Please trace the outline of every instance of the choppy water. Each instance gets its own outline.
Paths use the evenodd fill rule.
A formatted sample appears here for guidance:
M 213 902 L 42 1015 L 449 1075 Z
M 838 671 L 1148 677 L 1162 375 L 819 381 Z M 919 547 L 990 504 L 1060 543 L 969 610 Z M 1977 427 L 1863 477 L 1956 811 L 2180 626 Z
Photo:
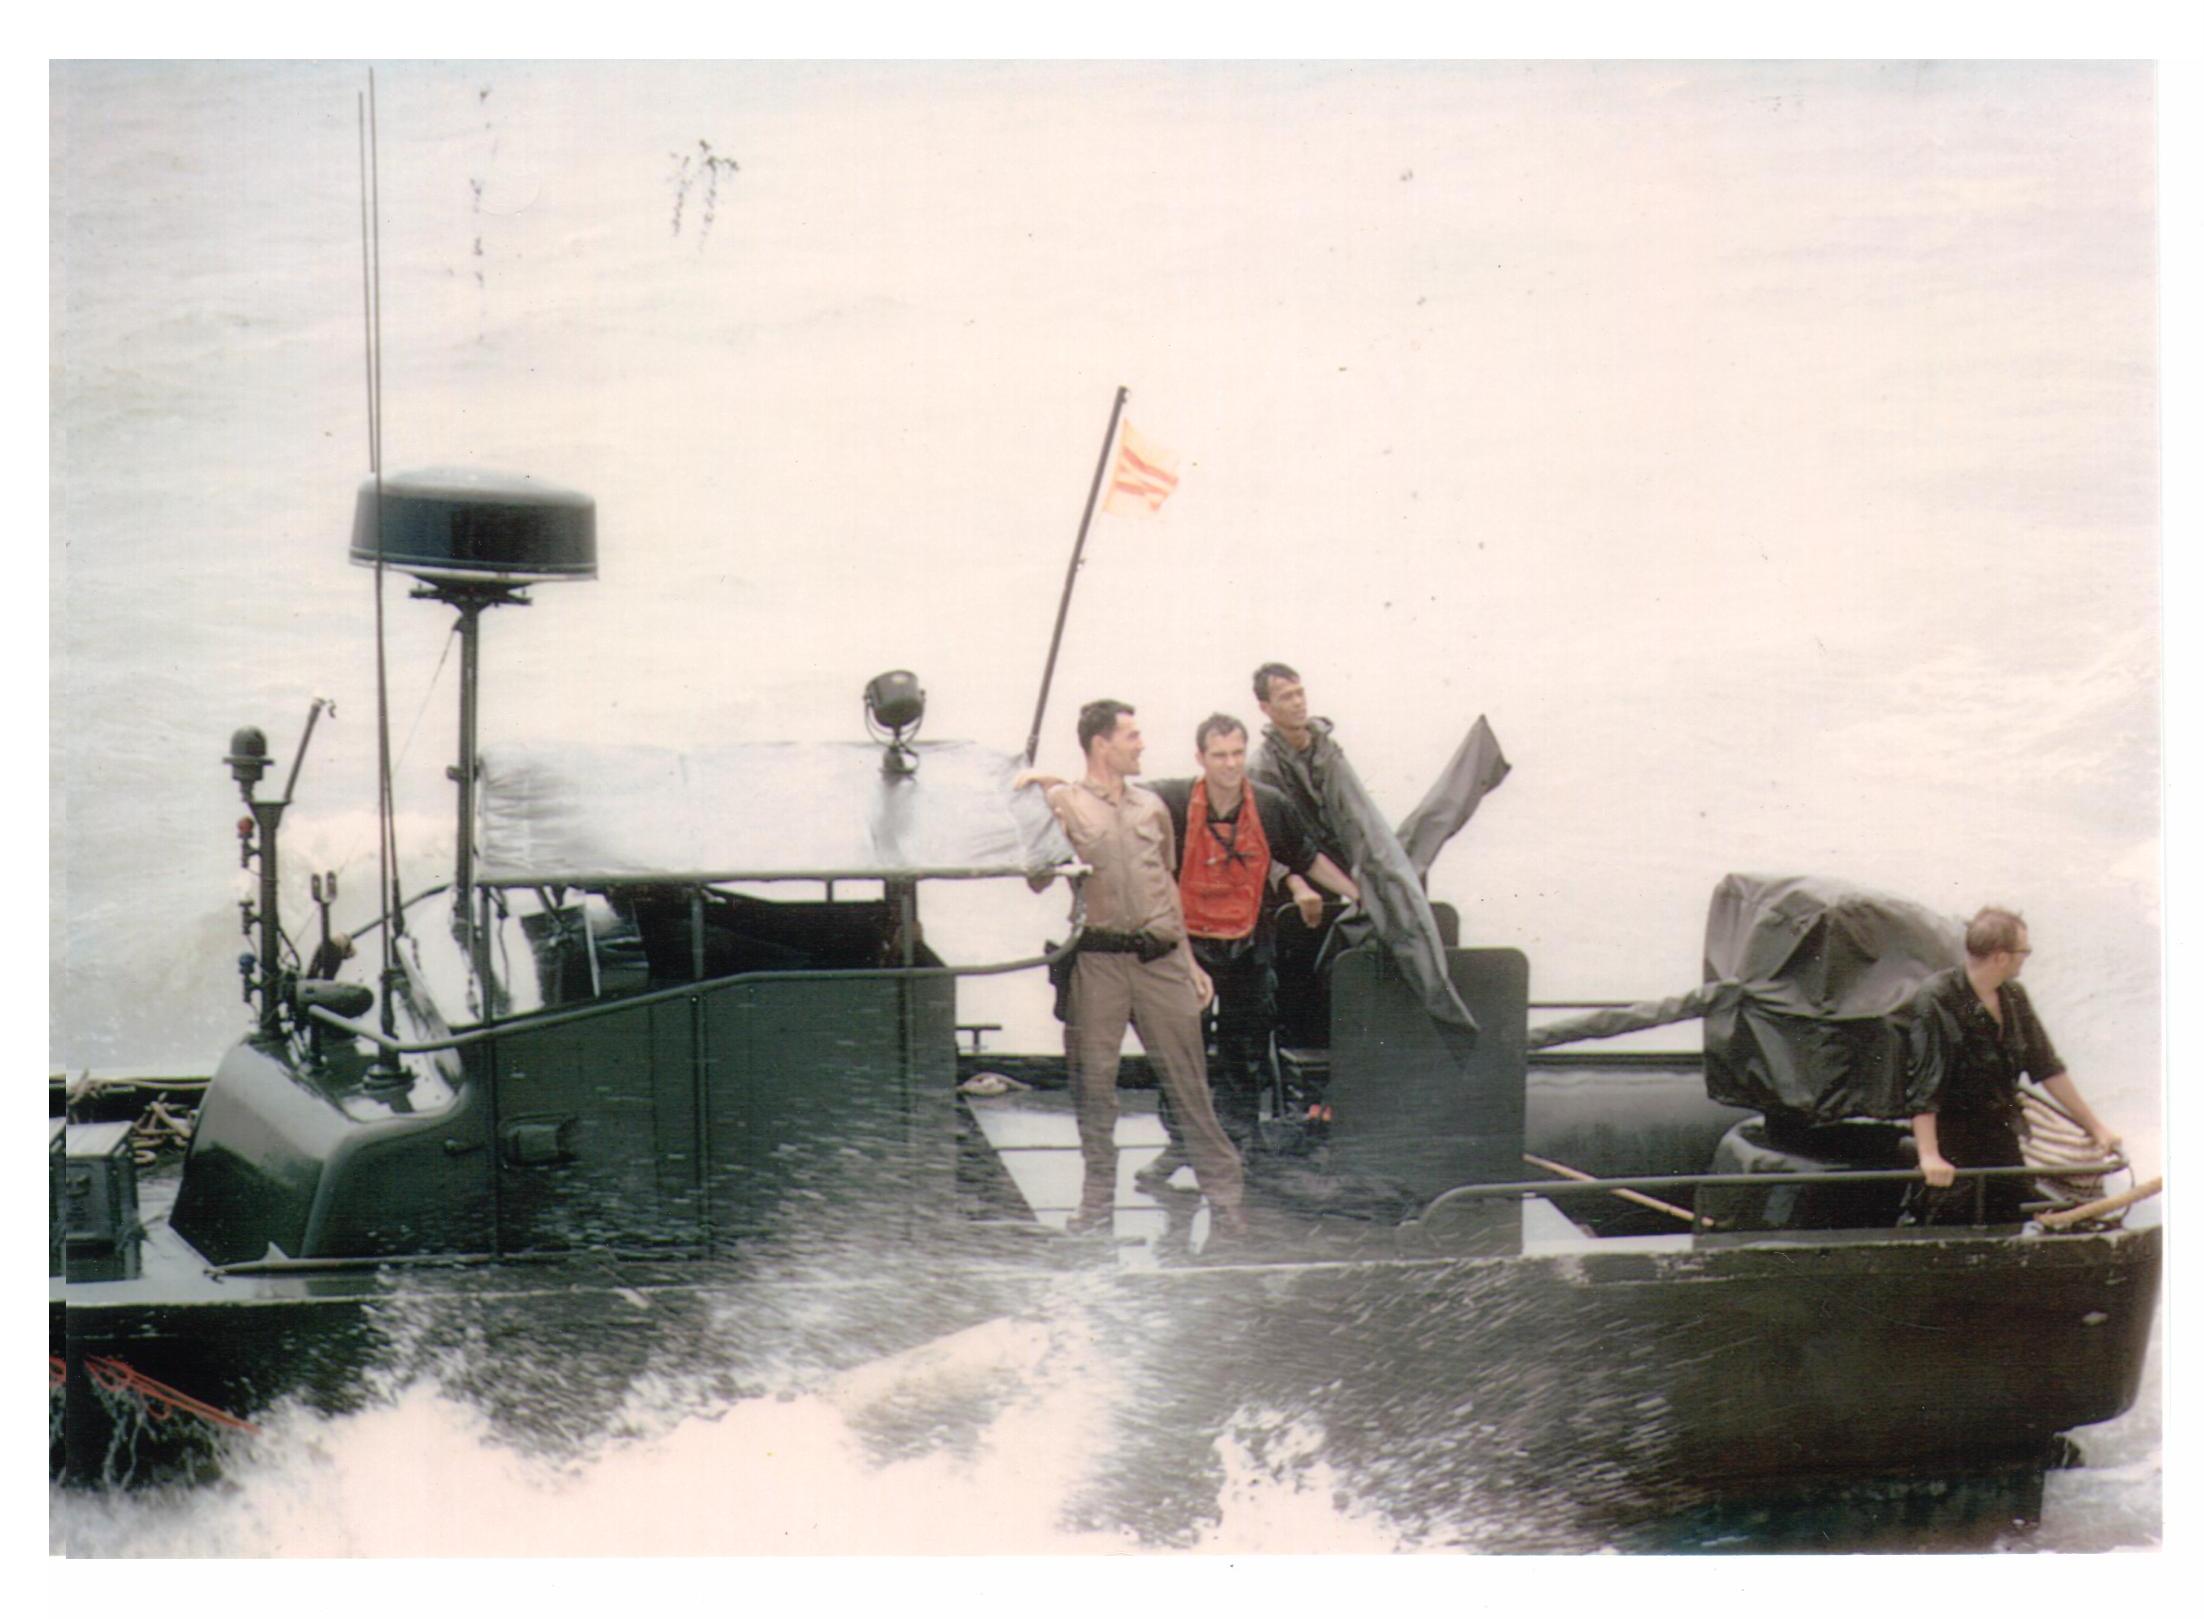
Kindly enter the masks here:
M 1151 1543 L 1127 1528 L 1077 1527 L 1081 1501 L 1104 1487 L 1091 1462 L 1109 1449 L 1109 1394 L 1122 1393 L 1119 1370 L 1096 1356 L 1075 1327 L 1007 1319 L 807 1390 L 754 1398 L 675 1421 L 658 1405 L 632 1414 L 628 1433 L 581 1461 L 524 1456 L 489 1433 L 479 1408 L 418 1386 L 355 1418 L 289 1413 L 229 1485 L 57 1499 L 57 1546 L 79 1555 L 192 1556 L 915 1554 L 1138 1550 Z M 1264 1412 L 1239 1412 L 1219 1443 L 1214 1521 L 1188 1525 L 1164 1543 L 1200 1551 L 1396 1550 L 1405 1543 L 1380 1511 L 1343 1501 L 1320 1456 L 1322 1440 Z M 912 1412 L 960 1431 L 959 1442 L 912 1443 L 903 1431 Z M 676 1405 L 687 1391 L 661 1385 L 649 1397 Z M 486 1510 L 453 1515 L 451 1502 L 485 1503 Z M 408 1487 L 422 1477 L 438 1481 L 432 1493 Z
M 1476 713 L 1488 713 L 1517 769 L 1433 873 L 1474 939 L 1524 947 L 1541 996 L 1665 993 L 1695 982 L 1705 897 L 1726 870 L 1826 870 L 1951 908 L 2017 902 L 2034 925 L 2030 986 L 2077 1078 L 2153 1173 L 2160 1145 L 2153 88 L 2123 67 L 558 68 L 490 64 L 381 74 L 386 463 L 501 465 L 590 490 L 600 502 L 603 576 L 488 623 L 485 735 L 681 741 L 855 734 L 864 679 L 901 664 L 927 681 L 930 734 L 1021 744 L 1073 529 L 1114 385 L 1144 432 L 1187 457 L 1162 520 L 1097 528 L 1058 677 L 1043 759 L 1067 764 L 1075 702 L 1103 691 L 1140 703 L 1154 768 L 1177 769 L 1210 708 L 1249 712 L 1245 672 L 1271 656 L 1297 662 L 1384 804 L 1407 808 Z M 372 670 L 368 578 L 343 564 L 352 490 L 365 468 L 354 68 L 63 66 L 53 76 L 51 1065 L 202 1072 L 237 1028 L 234 791 L 219 761 L 233 726 L 259 723 L 285 766 L 311 696 L 335 698 L 285 827 L 295 929 L 308 870 L 339 870 L 353 916 L 374 892 Z M 531 1460 L 427 1384 L 357 1417 L 293 1416 L 218 1494 L 55 1501 L 54 1545 L 85 1552 L 439 1550 L 449 1523 L 364 1505 L 399 1459 L 424 1456 L 498 1505 L 477 1549 L 554 1549 L 631 1533 L 637 1549 L 961 1545 L 980 1532 L 943 1495 L 986 1501 L 994 1548 L 1114 1544 L 1128 1529 L 1077 1526 L 1078 1485 L 1034 1464 L 1032 1435 L 1104 1420 L 1113 1398 L 1012 1322 L 943 1351 L 949 1365 L 1016 1391 L 955 1446 L 882 1460 L 823 1378 L 697 1414 L 679 1401 L 589 1459 Z M 1414 1543 L 1391 1500 L 1334 1487 L 1321 1437 L 1251 1414 L 1216 1437 L 1216 1510 L 1171 1539 L 1217 1547 Z M 409 887 L 444 875 L 454 726 L 446 616 L 390 593 L 403 862 Z M 2156 1543 L 2156 1376 L 2138 1412 L 2085 1441 L 2093 1466 L 2053 1480 L 2036 1546 Z M 931 931 L 965 958 L 1029 951 L 1061 907 L 1020 893 L 947 895 Z M 685 1502 L 782 1446 L 846 1513 L 761 1485 L 755 1514 L 635 1523 L 615 1502 Z M 966 1005 L 1028 1042 L 1054 1034 L 1036 987 L 984 983 Z
M 53 1495 L 52 1547 L 77 1556 L 653 1555 L 1198 1551 L 1244 1554 L 1378 1551 L 2097 1550 L 2158 1544 L 2157 1402 L 2082 1435 L 2083 1465 L 2047 1479 L 2040 1525 L 1885 1508 L 1878 1518 L 1832 1505 L 1768 1525 L 1736 1512 L 1709 1514 L 1683 1491 L 1658 1502 L 1605 1444 L 1644 1413 L 1595 1409 L 1571 1355 L 1613 1355 L 1614 1345 L 1568 1344 L 1485 1369 L 1472 1386 L 1388 1393 L 1382 1356 L 1326 1385 L 1295 1386 L 1296 1349 L 1271 1344 L 1277 1368 L 1234 1378 L 1247 1394 L 1220 1398 L 1215 1353 L 1248 1348 L 1208 1302 L 1192 1332 L 1180 1306 L 1073 1277 L 1034 1300 L 889 1354 L 822 1348 L 762 1355 L 753 1290 L 677 1348 L 647 1334 L 565 1334 L 536 1319 L 518 1338 L 470 1324 L 400 1373 L 370 1377 L 364 1408 L 338 1416 L 287 1404 L 224 1449 L 220 1482 Z M 815 1302 L 772 1326 L 816 1328 L 837 1312 Z M 1479 1307 L 1513 1308 L 1499 1276 Z

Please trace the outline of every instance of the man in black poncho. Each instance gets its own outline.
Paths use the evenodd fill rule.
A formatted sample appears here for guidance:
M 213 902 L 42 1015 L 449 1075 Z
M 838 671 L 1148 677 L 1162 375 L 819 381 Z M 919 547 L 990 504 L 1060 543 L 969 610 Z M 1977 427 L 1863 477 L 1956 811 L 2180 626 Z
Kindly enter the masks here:
M 1289 665 L 1264 663 L 1253 675 L 1254 693 L 1269 724 L 1249 770 L 1250 778 L 1281 793 L 1314 831 L 1321 850 L 1352 876 L 1371 926 L 1430 1017 L 1457 1042 L 1474 1041 L 1478 1027 L 1448 978 L 1444 946 L 1422 886 L 1428 857 L 1419 862 L 1380 813 L 1336 739 L 1330 720 L 1312 717 L 1301 678 Z M 1508 770 L 1496 746 L 1473 751 L 1471 744 L 1490 739 L 1481 721 L 1448 773 L 1464 768 L 1478 774 L 1468 793 L 1457 793 L 1442 815 L 1427 802 L 1411 820 L 1419 845 L 1428 843 L 1430 854 L 1466 819 L 1476 800 Z
M 1966 964 L 1936 973 L 1923 983 L 1912 1003 L 1907 1099 L 1925 1185 L 1909 1196 L 1909 1213 L 1924 1223 L 1961 1223 L 1972 1219 L 1973 1190 L 1955 1185 L 1955 1169 L 2021 1165 L 2019 1080 L 2024 1073 L 2043 1087 L 2110 1156 L 2120 1139 L 2102 1124 L 2081 1097 L 2017 980 L 2031 948 L 2025 921 L 2013 911 L 1992 907 L 1979 911 L 1965 930 Z M 1984 1193 L 1985 1220 L 1993 1225 L 2019 1222 L 2026 1184 L 2021 1176 L 1988 1180 Z
M 1352 865 L 1343 838 L 1334 827 L 1323 780 L 1331 772 L 1343 768 L 1351 772 L 1329 720 L 1310 716 L 1306 690 L 1297 672 L 1281 662 L 1263 664 L 1253 676 L 1254 696 L 1268 723 L 1262 741 L 1251 756 L 1248 769 L 1250 777 L 1285 797 L 1299 817 L 1315 834 L 1324 853 L 1343 870 Z

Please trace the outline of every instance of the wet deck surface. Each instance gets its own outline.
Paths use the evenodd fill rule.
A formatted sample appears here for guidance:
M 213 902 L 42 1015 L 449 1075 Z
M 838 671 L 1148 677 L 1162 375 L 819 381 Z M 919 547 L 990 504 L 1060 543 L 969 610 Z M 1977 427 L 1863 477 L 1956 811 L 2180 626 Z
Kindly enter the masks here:
M 1079 1204 L 1083 1172 L 1073 1100 L 1069 1092 L 1032 1090 L 996 1097 L 964 1098 L 987 1141 L 1039 1222 L 1051 1230 L 1062 1233 Z M 1120 1113 L 1115 1132 L 1117 1177 L 1111 1233 L 1121 1265 L 1154 1264 L 1205 1244 L 1210 1222 L 1206 1201 L 1199 1195 L 1191 1169 L 1181 1169 L 1167 1188 L 1152 1196 L 1135 1186 L 1133 1177 L 1163 1151 L 1167 1139 L 1151 1092 L 1120 1092 Z

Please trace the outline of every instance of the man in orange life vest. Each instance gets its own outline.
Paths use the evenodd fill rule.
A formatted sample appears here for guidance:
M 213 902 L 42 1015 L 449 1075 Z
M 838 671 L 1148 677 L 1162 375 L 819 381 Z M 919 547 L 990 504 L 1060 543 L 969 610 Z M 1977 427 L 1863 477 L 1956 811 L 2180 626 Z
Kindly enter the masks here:
M 1234 716 L 1215 712 L 1196 729 L 1199 777 L 1147 782 L 1170 812 L 1179 859 L 1178 888 L 1195 959 L 1214 984 L 1217 1062 L 1212 1081 L 1218 1118 L 1243 1154 L 1255 1138 L 1260 1089 L 1276 1014 L 1273 911 L 1267 895 L 1273 864 L 1285 871 L 1285 886 L 1307 926 L 1316 926 L 1323 901 L 1311 880 L 1353 902 L 1359 899 L 1355 884 L 1318 846 L 1311 829 L 1281 793 L 1247 779 L 1248 728 Z M 1135 1178 L 1145 1190 L 1159 1186 L 1187 1161 L 1178 1122 L 1167 1098 L 1161 1110 L 1171 1145 Z

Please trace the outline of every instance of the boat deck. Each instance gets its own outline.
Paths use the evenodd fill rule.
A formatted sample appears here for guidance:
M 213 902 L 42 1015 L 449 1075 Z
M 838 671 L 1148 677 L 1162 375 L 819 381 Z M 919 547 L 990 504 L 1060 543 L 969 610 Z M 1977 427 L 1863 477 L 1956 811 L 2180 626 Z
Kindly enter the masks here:
M 1079 1204 L 1084 1172 L 1071 1093 L 1036 1089 L 994 1097 L 964 1098 L 988 1145 L 1041 1225 L 1062 1233 Z M 1112 1228 L 1121 1264 L 1136 1266 L 1158 1264 L 1170 1249 L 1199 1248 L 1207 1239 L 1210 1219 L 1206 1203 L 1195 1190 L 1192 1171 L 1181 1169 L 1170 1186 L 1153 1197 L 1134 1185 L 1134 1176 L 1162 1153 L 1167 1140 L 1153 1091 L 1122 1091 L 1115 1134 L 1118 1162 Z
M 1154 1195 L 1139 1188 L 1134 1177 L 1163 1152 L 1167 1140 L 1152 1091 L 1122 1091 L 1116 1131 L 1117 1183 L 1109 1240 L 1117 1264 L 1124 1269 L 1161 1268 L 1205 1249 L 1212 1221 L 1191 1169 L 1182 1168 Z M 1072 1097 L 1065 1091 L 1035 1089 L 994 1097 L 963 1098 L 989 1147 L 1042 1228 L 1063 1234 L 1080 1200 L 1083 1172 Z M 1522 1199 L 1522 1253 L 1588 1252 L 1601 1247 L 1643 1251 L 1689 1250 L 1691 1238 L 1683 1233 L 1636 1239 L 1595 1239 L 1547 1197 Z M 1250 1206 L 1257 1212 L 1267 1203 L 1264 1159 L 1251 1165 Z

